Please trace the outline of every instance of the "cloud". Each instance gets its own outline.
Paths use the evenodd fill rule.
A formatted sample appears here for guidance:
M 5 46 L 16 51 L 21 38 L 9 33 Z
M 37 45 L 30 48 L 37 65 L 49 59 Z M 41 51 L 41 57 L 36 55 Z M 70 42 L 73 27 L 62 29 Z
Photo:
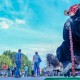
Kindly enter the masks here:
M 25 20 L 17 19 L 15 20 L 16 24 L 25 24 L 27 22 Z
M 1 22 L 0 25 L 3 30 L 4 29 L 8 29 L 9 27 L 9 25 L 5 22 Z M 2 25 L 3 26 L 1 26 L 1 25 Z
M 11 47 L 13 46 L 4 45 L 6 44 L 1 44 L 0 47 L 0 55 L 4 53 L 2 52 L 9 50 L 17 52 L 19 50 L 16 48 Z
M 10 27 L 17 26 L 15 27 L 22 25 L 20 24 L 25 24 L 27 22 L 24 20 L 16 18 L 14 21 L 7 18 L 0 18 L 0 28 L 3 29 L 9 29 Z
M 25 45 L 25 44 L 22 45 L 22 49 L 25 50 L 25 54 L 29 53 L 27 54 L 31 53 L 29 54 L 32 55 L 34 55 L 32 54 L 36 51 L 38 51 L 40 55 L 43 55 L 41 56 L 48 54 L 46 53 L 51 53 L 55 54 L 56 52 L 57 46 L 58 48 L 61 44 L 61 42 L 56 42 L 58 43 L 52 43 L 54 44 L 49 43 L 45 43 L 33 44 L 29 44 Z M 29 55 L 28 55 L 28 56 L 29 56 Z
M 0 28 L 3 29 L 8 29 L 13 23 L 13 21 L 6 18 L 0 18 Z

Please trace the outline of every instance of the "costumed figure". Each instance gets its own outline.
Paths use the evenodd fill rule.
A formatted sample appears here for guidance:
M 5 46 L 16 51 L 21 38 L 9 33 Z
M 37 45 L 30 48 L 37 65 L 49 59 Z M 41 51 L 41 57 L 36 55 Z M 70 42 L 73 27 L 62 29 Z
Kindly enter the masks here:
M 70 76 L 70 69 L 72 68 L 73 69 L 75 65 L 74 64 L 80 64 L 80 58 L 79 60 L 80 56 L 80 4 L 76 4 L 72 6 L 71 5 L 70 9 L 65 11 L 64 13 L 65 15 L 71 17 L 65 22 L 63 32 L 63 37 L 64 41 L 62 42 L 61 46 L 58 47 L 56 53 L 57 53 L 57 57 L 59 61 L 63 64 L 64 70 L 63 69 L 62 74 L 65 74 L 66 76 Z M 73 65 L 73 68 L 72 66 Z

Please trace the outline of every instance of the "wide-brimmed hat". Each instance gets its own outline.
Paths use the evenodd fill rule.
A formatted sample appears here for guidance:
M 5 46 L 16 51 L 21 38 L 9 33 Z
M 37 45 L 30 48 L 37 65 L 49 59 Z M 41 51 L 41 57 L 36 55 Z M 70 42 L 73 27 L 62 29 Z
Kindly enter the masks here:
M 78 9 L 80 4 L 76 4 L 72 6 L 69 8 L 69 9 L 64 11 L 64 14 L 67 16 L 75 15 L 75 14 Z

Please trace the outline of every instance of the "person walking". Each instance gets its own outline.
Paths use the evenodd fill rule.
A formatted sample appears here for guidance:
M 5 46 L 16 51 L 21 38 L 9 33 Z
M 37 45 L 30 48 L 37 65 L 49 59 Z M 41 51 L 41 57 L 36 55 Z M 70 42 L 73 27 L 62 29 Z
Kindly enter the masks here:
M 39 67 L 41 60 L 40 55 L 39 57 L 38 52 L 35 52 L 35 55 L 33 56 L 34 68 L 34 74 L 35 78 L 37 76 L 39 76 Z
M 21 49 L 19 49 L 17 54 L 16 52 L 15 58 L 16 68 L 15 74 L 15 77 L 20 77 L 20 69 L 22 60 L 22 56 Z
M 25 76 L 28 76 L 28 65 L 26 65 L 25 68 Z

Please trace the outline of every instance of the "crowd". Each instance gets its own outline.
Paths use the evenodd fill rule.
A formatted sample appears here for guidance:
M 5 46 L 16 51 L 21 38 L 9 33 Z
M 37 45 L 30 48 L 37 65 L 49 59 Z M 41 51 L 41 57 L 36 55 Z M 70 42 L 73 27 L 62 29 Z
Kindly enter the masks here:
M 16 74 L 16 66 L 10 67 L 5 63 L 3 67 L 2 68 L 1 70 L 0 68 L 0 76 L 5 77 L 16 77 L 15 72 Z M 20 76 L 24 77 L 22 76 L 28 76 L 28 66 L 27 65 L 25 66 L 23 71 L 20 71 Z
M 28 74 L 29 70 L 28 72 L 29 68 L 27 64 L 26 66 L 25 64 L 24 69 L 23 71 L 19 70 L 21 69 L 22 61 L 22 57 L 23 59 L 22 55 L 21 50 L 20 48 L 17 53 L 15 55 L 15 60 L 14 58 L 15 62 L 15 66 L 10 67 L 12 66 L 9 67 L 8 64 L 5 63 L 1 69 L 0 67 L 0 75 L 3 77 L 23 77 L 28 76 Z M 40 66 L 39 68 L 40 64 L 41 60 L 42 61 L 38 53 L 39 52 L 35 52 L 35 55 L 33 57 L 33 61 L 31 67 L 31 74 L 30 75 L 34 77 L 39 76 L 40 76 Z M 0 64 L 0 66 L 1 66 L 1 65 Z
M 51 65 L 49 66 L 44 67 L 43 71 L 43 75 L 46 76 L 63 76 L 67 77 L 68 76 L 69 77 L 72 76 L 72 70 L 68 65 L 65 69 L 63 66 L 61 62 L 60 61 L 60 65 L 55 67 Z M 75 76 L 80 76 L 80 64 L 78 65 L 75 64 Z M 69 76 L 66 74 L 68 71 L 69 69 L 70 71 L 70 76 Z M 63 74 L 62 75 L 62 73 L 63 73 Z
M 55 64 L 56 66 L 55 61 L 56 63 L 57 58 L 56 61 L 54 58 L 56 57 L 52 57 L 54 55 L 48 54 L 48 55 L 50 59 L 49 59 L 51 62 L 50 58 L 51 60 L 51 56 L 53 59 L 52 63 L 53 61 L 54 63 L 50 64 L 46 63 L 48 64 L 41 70 L 40 68 L 40 64 L 42 61 L 38 53 L 39 52 L 35 52 L 35 55 L 33 57 L 33 61 L 31 67 L 31 73 L 29 76 L 28 71 L 29 68 L 27 64 L 26 66 L 25 64 L 24 69 L 23 71 L 20 70 L 22 62 L 22 56 L 21 49 L 19 49 L 15 56 L 15 63 L 16 65 L 11 67 L 9 66 L 5 63 L 1 69 L 0 67 L 0 76 L 5 77 L 18 77 L 16 78 L 21 77 L 25 77 L 30 76 L 34 77 L 45 76 L 62 76 L 61 73 L 62 71 L 66 71 L 70 68 L 68 67 L 67 67 L 64 69 L 63 65 L 60 61 L 59 63 L 56 67 Z M 80 65 L 75 65 L 76 69 L 76 76 L 80 76 Z M 64 74 L 63 76 L 65 76 Z

